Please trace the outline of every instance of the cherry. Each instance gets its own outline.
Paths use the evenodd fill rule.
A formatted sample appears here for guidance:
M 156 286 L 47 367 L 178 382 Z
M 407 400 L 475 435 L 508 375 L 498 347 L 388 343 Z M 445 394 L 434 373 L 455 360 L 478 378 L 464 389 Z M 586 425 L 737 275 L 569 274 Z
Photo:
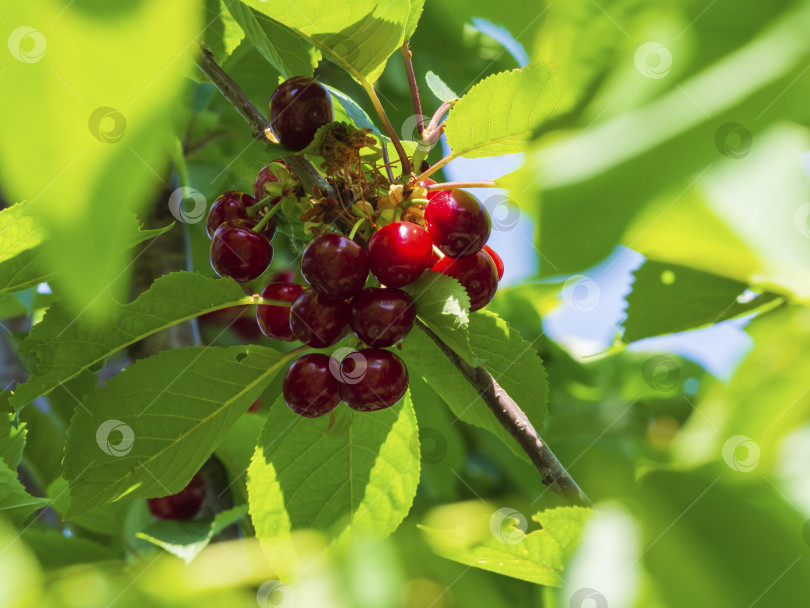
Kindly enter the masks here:
M 267 237 L 252 230 L 252 224 L 243 220 L 231 220 L 222 224 L 215 232 L 211 242 L 210 253 L 211 265 L 217 274 L 224 277 L 230 277 L 240 282 L 244 282 L 258 278 L 265 272 L 271 261 L 273 253 L 273 248 Z
M 311 289 L 307 289 L 297 296 L 290 309 L 290 324 L 294 336 L 303 343 L 314 348 L 324 348 L 334 344 L 349 334 L 350 305 L 344 300 L 324 295 Z
M 379 288 L 373 287 L 364 289 L 351 300 L 351 326 L 358 338 L 368 345 L 378 347 L 385 347 L 394 345 L 406 336 L 412 328 L 416 314 L 415 306 L 409 295 L 400 289 L 392 288 Z
M 310 144 L 319 128 L 333 121 L 333 107 L 331 98 L 326 88 L 312 78 L 297 76 L 284 81 L 272 94 L 270 102 L 270 118 L 272 130 L 282 144 L 291 150 L 301 150 Z
M 255 201 L 264 199 L 267 195 L 264 189 L 266 183 L 274 183 L 279 181 L 272 170 L 274 164 L 282 165 L 285 169 L 290 170 L 288 165 L 283 160 L 277 160 L 269 163 L 262 168 L 258 173 L 255 179 L 253 192 Z M 277 204 L 281 199 L 281 195 L 269 201 L 271 206 Z
M 338 298 L 349 298 L 360 292 L 368 279 L 369 265 L 368 256 L 362 247 L 344 235 L 333 233 L 323 233 L 312 240 L 304 250 L 301 260 L 301 271 L 306 281 L 318 292 Z
M 362 350 L 343 359 L 340 369 L 341 382 L 339 386 L 341 398 L 355 411 L 376 411 L 390 407 L 400 400 L 408 388 L 408 374 L 406 366 L 397 355 L 390 351 L 376 348 Z
M 488 304 L 497 292 L 498 282 L 497 270 L 494 262 L 485 252 L 481 251 L 473 256 L 458 258 L 444 257 L 433 266 L 433 270 L 437 271 L 457 279 L 465 288 L 470 298 L 471 305 L 469 310 L 474 311 L 482 308 Z
M 221 195 L 215 200 L 210 209 L 207 217 L 206 226 L 209 238 L 213 237 L 214 233 L 219 226 L 226 221 L 239 219 L 256 223 L 255 221 L 247 216 L 246 208 L 256 203 L 256 200 L 248 194 L 236 191 L 227 191 Z
M 504 263 L 500 255 L 487 245 L 484 245 L 482 250 L 488 254 L 493 261 L 497 270 L 499 282 L 503 278 L 504 270 Z
M 424 216 L 430 236 L 434 244 L 446 255 L 457 258 L 473 255 L 479 251 L 489 238 L 491 227 L 489 215 L 479 200 L 471 194 L 462 190 L 455 189 L 447 191 L 440 191 L 426 207 Z
M 288 407 L 297 414 L 310 418 L 318 417 L 331 411 L 340 403 L 340 398 L 338 381 L 331 371 L 329 365 L 331 359 L 328 355 L 317 353 L 305 354 L 295 361 L 288 369 L 283 380 L 282 390 L 285 401 Z
M 426 178 L 419 182 L 417 186 L 423 187 L 427 187 L 432 185 L 436 185 L 436 182 L 430 178 Z M 441 192 L 446 192 L 444 191 L 435 190 L 426 192 L 426 197 L 429 202 L 437 195 Z
M 277 271 L 270 276 L 270 283 L 292 283 L 295 277 L 295 270 L 291 269 L 282 269 Z
M 248 412 L 253 413 L 259 413 L 261 408 L 261 398 L 257 398 L 251 405 L 248 409 Z
M 187 486 L 182 490 L 175 494 L 158 498 L 152 498 L 147 501 L 150 511 L 155 518 L 163 520 L 188 520 L 193 518 L 199 511 L 204 501 L 206 494 L 206 488 L 205 483 L 199 474 L 195 474 Z
M 427 231 L 414 223 L 401 221 L 388 224 L 375 233 L 369 241 L 368 252 L 371 271 L 380 282 L 389 287 L 401 287 L 416 280 L 429 265 L 432 253 L 432 243 Z
M 295 341 L 290 322 L 290 307 L 278 305 L 269 305 L 259 304 L 257 308 L 256 319 L 261 330 L 268 338 L 284 341 Z M 292 302 L 305 290 L 303 286 L 293 283 L 269 283 L 261 293 L 262 298 Z

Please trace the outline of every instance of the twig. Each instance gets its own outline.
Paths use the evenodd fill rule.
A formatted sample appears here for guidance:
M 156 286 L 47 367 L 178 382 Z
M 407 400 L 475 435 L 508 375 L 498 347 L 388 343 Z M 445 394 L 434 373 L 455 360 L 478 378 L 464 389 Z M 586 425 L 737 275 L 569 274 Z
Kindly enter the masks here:
M 391 166 L 387 148 L 387 143 L 381 139 L 381 143 L 382 155 L 387 175 L 389 179 L 390 184 L 394 184 L 394 178 Z
M 257 140 L 266 144 L 270 142 L 267 136 L 270 132 L 270 122 L 256 107 L 238 85 L 216 62 L 210 49 L 205 45 L 200 43 L 200 54 L 196 61 L 197 65 L 235 109 L 251 127 L 253 137 Z M 324 196 L 334 196 L 334 191 L 332 187 L 306 158 L 296 155 L 291 155 L 283 158 L 302 183 L 305 192 L 312 193 L 313 186 L 317 186 Z
M 472 384 L 499 422 L 518 443 L 539 471 L 544 485 L 573 505 L 592 506 L 591 502 L 564 468 L 548 446 L 536 431 L 524 412 L 500 385 L 484 366 L 474 368 L 467 363 L 422 322 L 417 318 L 416 325 L 430 337 L 466 379 Z
M 458 182 L 451 182 L 439 183 L 425 187 L 429 191 L 442 190 L 446 190 L 458 188 L 491 188 L 498 187 L 494 181 L 462 181 Z
M 413 108 L 417 121 L 417 133 L 421 139 L 424 128 L 421 106 L 415 74 L 412 62 L 412 54 L 409 48 L 409 42 L 405 41 L 401 47 L 401 52 L 403 59 L 412 100 Z
M 399 156 L 402 167 L 402 174 L 406 175 L 411 172 L 411 168 L 409 159 L 399 139 L 384 110 L 372 84 L 368 83 L 363 85 L 375 109 Z

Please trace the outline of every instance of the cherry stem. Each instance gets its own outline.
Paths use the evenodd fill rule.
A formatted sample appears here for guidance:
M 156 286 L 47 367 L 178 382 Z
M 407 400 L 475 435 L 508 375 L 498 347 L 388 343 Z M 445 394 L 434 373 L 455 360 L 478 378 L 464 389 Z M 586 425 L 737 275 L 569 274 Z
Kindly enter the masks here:
M 446 190 L 457 188 L 491 188 L 498 187 L 494 181 L 469 181 L 467 182 L 461 181 L 459 182 L 451 182 L 439 183 L 432 185 L 426 186 L 427 191 Z
M 402 174 L 408 174 L 411 172 L 410 162 L 401 142 L 398 137 L 386 114 L 376 93 L 372 84 L 367 82 L 362 85 L 367 93 L 376 111 L 398 154 L 402 167 Z
M 443 103 L 437 110 L 434 114 L 428 126 L 428 131 L 432 132 L 440 126 L 441 120 L 445 113 L 449 111 L 458 101 L 458 99 L 454 99 Z
M 356 221 L 351 230 L 348 236 L 349 239 L 354 239 L 359 229 L 366 220 L 365 218 L 361 218 Z
M 256 217 L 261 209 L 269 204 L 273 200 L 280 197 L 277 195 L 268 195 L 268 196 L 260 200 L 256 203 L 246 208 L 246 213 L 248 217 L 252 218 Z
M 381 144 L 382 154 L 385 165 L 386 172 L 390 183 L 393 184 L 394 182 L 394 178 L 391 166 L 387 148 L 387 143 L 381 139 Z
M 261 232 L 266 225 L 274 215 L 280 211 L 281 207 L 281 200 L 277 204 L 269 208 L 267 212 L 261 219 L 252 229 L 255 232 Z
M 414 111 L 417 121 L 416 125 L 418 134 L 421 138 L 424 128 L 421 105 L 416 79 L 412 62 L 412 53 L 409 48 L 409 41 L 405 41 L 400 48 L 405 68 Z
M 592 507 L 592 503 L 563 466 L 536 430 L 520 407 L 506 392 L 484 366 L 473 367 L 464 360 L 426 325 L 418 317 L 415 323 L 439 348 L 458 370 L 473 386 L 504 429 L 514 438 L 541 474 L 542 483 L 552 491 L 573 505 Z
M 443 158 L 433 165 L 426 171 L 417 176 L 415 181 L 418 183 L 429 177 L 437 171 L 443 167 L 456 158 L 455 152 Z
M 439 258 L 440 259 L 446 256 L 445 255 L 436 245 L 433 245 L 433 250 L 434 252 Z

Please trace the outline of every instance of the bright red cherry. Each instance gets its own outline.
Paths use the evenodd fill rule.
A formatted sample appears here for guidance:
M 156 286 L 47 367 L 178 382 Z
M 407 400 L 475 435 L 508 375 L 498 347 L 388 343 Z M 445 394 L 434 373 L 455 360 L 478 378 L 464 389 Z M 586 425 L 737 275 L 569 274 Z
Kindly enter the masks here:
M 351 326 L 355 333 L 362 341 L 370 346 L 379 347 L 386 347 L 394 345 L 406 336 L 412 328 L 416 315 L 416 309 L 412 299 L 405 291 L 395 288 L 379 288 L 373 287 L 364 289 L 351 300 Z
M 504 264 L 502 259 L 499 254 L 490 247 L 488 245 L 484 245 L 482 250 L 488 254 L 493 261 L 497 270 L 498 275 L 498 279 L 501 280 L 503 276 L 504 272 Z
M 329 366 L 330 358 L 327 354 L 313 353 L 304 355 L 298 359 L 289 367 L 284 378 L 282 386 L 283 396 L 288 407 L 299 415 L 310 418 L 321 416 L 333 410 L 340 402 L 338 381 Z
M 457 258 L 445 257 L 433 266 L 433 270 L 441 272 L 458 280 L 465 288 L 470 298 L 471 303 L 470 310 L 474 311 L 482 308 L 488 304 L 497 292 L 498 282 L 497 270 L 493 261 L 487 254 L 482 251 L 474 255 L 463 258 Z
M 244 282 L 258 278 L 265 272 L 271 261 L 273 253 L 273 248 L 267 237 L 252 230 L 252 224 L 243 220 L 232 220 L 224 223 L 216 230 L 212 239 L 210 250 L 211 265 L 217 274 L 224 277 L 230 277 L 240 282 Z
M 350 305 L 344 300 L 324 295 L 311 289 L 307 289 L 294 300 L 290 310 L 290 324 L 294 336 L 303 343 L 314 348 L 324 348 L 334 344 L 349 334 Z
M 366 252 L 362 247 L 344 235 L 333 233 L 323 233 L 312 240 L 305 249 L 301 258 L 301 271 L 305 280 L 316 290 L 323 294 L 338 298 L 349 298 L 360 292 L 368 279 L 369 261 Z
M 295 341 L 290 322 L 290 306 L 270 305 L 259 304 L 257 308 L 256 319 L 261 330 L 268 338 L 284 341 Z M 260 293 L 263 298 L 293 302 L 304 290 L 303 286 L 293 283 L 271 283 Z
M 255 201 L 264 199 L 267 195 L 264 189 L 265 183 L 274 183 L 279 181 L 272 170 L 274 165 L 280 165 L 289 171 L 289 167 L 283 160 L 275 160 L 264 166 L 258 173 L 255 179 L 253 192 Z M 281 200 L 280 196 L 271 200 L 270 204 L 271 206 L 276 204 Z
M 205 483 L 199 474 L 195 474 L 187 486 L 182 490 L 175 494 L 158 498 L 149 499 L 148 504 L 150 511 L 155 518 L 163 520 L 188 520 L 193 518 L 199 511 L 204 501 L 206 494 L 206 488 Z
M 480 251 L 489 237 L 491 226 L 489 215 L 479 200 L 471 194 L 463 190 L 455 189 L 447 191 L 440 191 L 425 208 L 425 219 L 430 236 L 434 244 L 446 255 L 457 258 L 471 256 Z
M 312 78 L 297 76 L 284 81 L 272 94 L 270 102 L 270 119 L 273 132 L 284 146 L 293 150 L 301 150 L 311 143 L 317 130 L 322 126 L 333 122 L 333 107 L 331 98 L 326 88 Z
M 353 409 L 359 411 L 376 411 L 390 407 L 400 400 L 408 388 L 408 373 L 404 362 L 393 352 L 377 348 L 362 350 L 343 359 L 340 369 L 341 377 L 347 379 L 339 383 L 341 398 Z
M 415 223 L 401 221 L 391 223 L 383 227 L 371 237 L 368 247 L 368 254 L 371 271 L 380 282 L 389 287 L 399 287 L 409 284 L 418 278 L 429 265 L 432 253 L 432 242 L 427 232 Z
M 227 191 L 221 195 L 215 200 L 210 209 L 207 217 L 206 226 L 209 238 L 213 237 L 214 233 L 219 226 L 226 221 L 231 220 L 244 220 L 256 223 L 254 219 L 247 217 L 246 208 L 256 203 L 256 200 L 248 194 L 236 191 Z
M 417 186 L 423 187 L 427 187 L 432 185 L 436 185 L 436 182 L 430 178 L 426 178 L 419 182 Z M 429 202 L 437 195 L 441 192 L 447 192 L 445 191 L 434 190 L 426 192 L 426 197 Z

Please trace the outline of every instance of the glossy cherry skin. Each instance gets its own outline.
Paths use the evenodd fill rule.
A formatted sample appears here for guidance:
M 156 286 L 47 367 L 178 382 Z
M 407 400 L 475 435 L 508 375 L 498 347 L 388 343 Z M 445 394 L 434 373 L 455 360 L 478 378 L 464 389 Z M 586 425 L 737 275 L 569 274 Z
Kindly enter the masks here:
M 423 187 L 427 187 L 431 185 L 436 185 L 437 182 L 429 178 L 425 178 L 425 179 L 419 182 L 417 186 Z M 436 190 L 426 192 L 426 200 L 430 201 L 437 195 L 442 191 Z
M 290 322 L 290 307 L 277 305 L 270 305 L 258 304 L 256 315 L 257 323 L 263 334 L 269 338 L 284 341 L 295 341 Z M 303 286 L 293 283 L 271 283 L 259 294 L 264 298 L 293 302 L 304 290 Z
M 455 189 L 447 191 L 441 191 L 432 199 L 425 209 L 425 219 L 432 242 L 446 255 L 457 258 L 471 256 L 479 251 L 489 238 L 491 227 L 489 214 L 478 199 L 466 191 Z
M 163 520 L 190 520 L 198 513 L 204 501 L 206 494 L 205 481 L 196 473 L 187 486 L 182 490 L 175 494 L 158 498 L 148 499 L 148 505 L 151 513 L 155 518 Z
M 215 200 L 210 209 L 207 217 L 206 226 L 209 238 L 213 237 L 214 233 L 219 226 L 226 221 L 231 220 L 243 220 L 256 223 L 253 219 L 248 217 L 246 209 L 256 203 L 256 200 L 248 194 L 236 191 L 227 191 L 221 195 Z
M 265 183 L 274 183 L 280 181 L 272 171 L 274 165 L 281 165 L 289 171 L 289 166 L 283 161 L 277 160 L 269 163 L 260 170 L 255 178 L 253 192 L 253 198 L 257 201 L 264 199 L 267 195 L 264 189 Z M 280 196 L 271 200 L 270 205 L 275 205 L 281 200 Z
M 272 259 L 273 247 L 266 236 L 253 231 L 250 223 L 243 220 L 231 220 L 221 225 L 215 232 L 211 242 L 210 253 L 211 265 L 217 274 L 224 277 L 230 277 L 239 282 L 244 282 L 258 278 L 266 271 Z
M 497 272 L 499 281 L 503 278 L 504 270 L 505 269 L 503 261 L 499 254 L 490 247 L 488 245 L 484 245 L 482 250 L 488 254 L 493 261 L 495 265 Z
M 470 298 L 471 303 L 470 310 L 473 311 L 481 309 L 489 303 L 496 293 L 498 285 L 497 270 L 493 261 L 485 252 L 481 251 L 474 255 L 463 258 L 444 257 L 433 266 L 433 270 L 437 271 L 457 279 L 465 288 Z
M 373 287 L 364 289 L 351 300 L 351 326 L 358 338 L 370 346 L 379 347 L 387 347 L 392 346 L 404 338 L 409 332 L 413 326 L 416 315 L 416 310 L 413 300 L 405 291 L 395 288 L 381 288 Z
M 295 277 L 296 272 L 292 269 L 282 269 L 273 273 L 270 277 L 270 283 L 292 283 Z
M 273 132 L 284 146 L 293 150 L 301 150 L 311 143 L 317 130 L 322 126 L 333 121 L 333 107 L 331 98 L 326 88 L 312 78 L 297 76 L 284 81 L 272 94 L 270 102 L 270 119 Z
M 311 289 L 307 289 L 296 298 L 290 309 L 290 325 L 295 338 L 307 345 L 316 348 L 323 348 L 333 345 L 350 333 L 350 306 L 346 301 L 321 294 Z
M 362 349 L 355 355 L 344 358 L 339 371 L 342 378 L 351 379 L 339 383 L 341 398 L 355 411 L 376 411 L 390 407 L 400 400 L 408 389 L 408 373 L 404 362 L 393 352 L 377 348 Z
M 344 235 L 333 233 L 323 233 L 312 240 L 305 249 L 301 258 L 301 271 L 304 278 L 314 289 L 323 294 L 338 298 L 349 298 L 360 292 L 367 280 L 369 269 L 369 260 L 365 250 L 359 245 Z
M 391 223 L 383 227 L 371 237 L 368 247 L 368 253 L 371 272 L 383 284 L 389 287 L 400 287 L 415 281 L 429 266 L 433 251 L 430 237 L 424 229 L 414 223 L 401 221 Z
M 283 396 L 288 407 L 299 415 L 310 418 L 321 416 L 331 411 L 340 403 L 339 384 L 337 379 L 329 367 L 330 359 L 328 355 L 317 353 L 303 355 L 290 366 L 285 375 L 282 386 Z

